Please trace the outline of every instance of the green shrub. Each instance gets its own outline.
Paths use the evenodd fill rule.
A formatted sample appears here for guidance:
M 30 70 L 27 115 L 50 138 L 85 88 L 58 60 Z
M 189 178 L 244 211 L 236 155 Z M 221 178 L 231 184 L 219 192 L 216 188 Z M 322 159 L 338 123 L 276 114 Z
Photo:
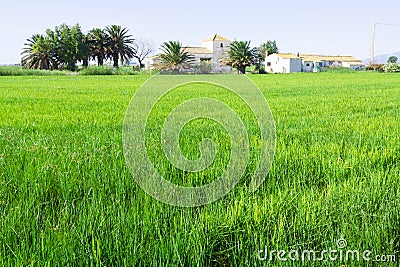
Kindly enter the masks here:
M 388 73 L 396 73 L 400 72 L 400 66 L 398 64 L 394 63 L 389 63 L 383 66 L 383 70 Z
M 329 68 L 325 68 L 325 72 L 332 73 L 351 73 L 356 72 L 353 69 L 344 67 L 333 67 Z
M 80 75 L 134 75 L 138 73 L 134 71 L 132 67 L 126 66 L 118 68 L 111 67 L 105 66 L 89 66 L 79 71 Z
M 100 66 L 91 66 L 84 68 L 79 72 L 81 76 L 82 75 L 112 75 L 113 73 L 112 69 L 110 67 Z
M 22 68 L 19 66 L 5 66 L 0 68 L 0 76 L 57 76 L 74 75 L 78 73 L 65 70 L 48 70 L 28 69 Z M 77 69 L 80 75 L 135 75 L 142 72 L 135 71 L 132 67 L 128 66 L 121 67 L 116 69 L 111 67 L 105 66 L 90 66 L 88 67 L 81 67 Z
M 137 70 L 136 72 L 133 67 L 127 66 L 123 66 L 125 67 L 121 67 L 117 69 L 112 73 L 115 75 L 135 75 L 137 74 Z
M 207 74 L 211 73 L 212 69 L 212 65 L 211 62 L 203 61 L 196 65 L 194 67 L 194 73 L 199 74 Z
M 255 74 L 267 74 L 267 73 L 264 66 L 263 65 L 259 67 L 259 69 L 254 71 Z

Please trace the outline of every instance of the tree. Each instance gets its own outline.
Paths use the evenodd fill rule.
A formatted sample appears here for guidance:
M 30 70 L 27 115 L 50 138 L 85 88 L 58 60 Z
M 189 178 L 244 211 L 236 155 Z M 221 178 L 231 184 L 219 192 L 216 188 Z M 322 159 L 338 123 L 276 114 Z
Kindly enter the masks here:
M 62 60 L 59 54 L 59 38 L 55 33 L 55 32 L 49 29 L 48 28 L 45 32 L 47 40 L 48 39 L 51 46 L 51 53 L 52 63 L 53 69 L 57 70 L 58 69 L 60 64 L 62 64 Z
M 139 66 L 139 68 L 143 68 L 144 66 L 143 62 L 146 57 L 150 54 L 154 52 L 154 44 L 151 42 L 147 40 L 139 39 L 140 40 L 136 40 L 133 45 L 134 51 L 133 57 L 134 57 L 138 60 Z
M 397 63 L 398 59 L 398 57 L 396 56 L 390 56 L 388 60 L 387 59 L 387 63 Z
M 162 44 L 161 49 L 163 53 L 160 55 L 161 59 L 161 65 L 160 69 L 163 70 L 181 71 L 183 69 L 188 68 L 193 64 L 194 56 L 190 54 L 186 51 L 186 47 L 182 47 L 182 44 L 178 41 L 169 41 Z
M 79 24 L 72 26 L 63 24 L 56 26 L 53 30 L 47 29 L 44 35 L 33 35 L 28 41 L 23 49 L 21 63 L 24 67 L 44 69 L 57 69 L 61 66 L 73 72 L 76 68 L 76 62 L 81 61 L 84 66 L 88 66 L 90 58 L 98 60 L 98 65 L 103 65 L 105 58 L 112 58 L 114 62 L 114 66 L 118 68 L 118 60 L 127 61 L 135 55 L 139 58 L 140 65 L 142 61 L 153 49 L 148 42 L 138 43 L 135 50 L 133 46 L 134 39 L 128 34 L 128 30 L 118 25 L 112 25 L 103 30 L 96 28 L 91 30 L 87 35 L 83 33 Z
M 228 56 L 228 58 L 223 60 L 223 61 L 226 65 L 231 66 L 235 68 L 237 68 L 238 73 L 243 74 L 245 74 L 245 70 L 247 66 L 251 66 L 257 63 L 257 49 L 255 48 L 251 48 L 250 45 L 250 41 L 233 41 L 230 46 L 230 50 L 227 52 Z
M 51 68 L 52 58 L 52 50 L 51 52 L 52 47 L 50 41 L 46 36 L 39 34 L 34 34 L 31 38 L 27 39 L 27 43 L 23 44 L 26 46 L 23 50 L 21 54 L 23 56 L 20 64 L 24 67 L 34 69 L 42 69 L 47 70 Z
M 262 43 L 258 48 L 258 52 L 259 62 L 260 65 L 264 62 L 267 54 L 270 55 L 276 53 L 278 53 L 278 48 L 275 40 L 273 41 L 267 41 L 266 43 Z
M 97 28 L 93 28 L 95 29 L 90 30 L 88 34 L 89 52 L 91 58 L 95 60 L 96 58 L 97 60 L 98 66 L 103 66 L 104 62 L 105 57 L 106 58 L 109 48 L 108 50 L 108 45 L 107 43 L 108 39 L 107 35 L 103 29 Z
M 63 64 L 69 70 L 74 71 L 76 67 L 76 63 L 78 60 L 83 62 L 84 65 L 88 63 L 89 53 L 89 49 L 87 43 L 86 37 L 82 32 L 79 23 L 73 26 L 69 26 L 65 24 L 60 25 L 55 27 L 54 31 L 47 29 L 46 33 L 51 43 L 53 55 L 57 63 L 55 64 Z
M 88 35 L 82 34 L 82 38 L 79 43 L 78 52 L 77 57 L 78 61 L 82 61 L 82 65 L 86 68 L 89 64 L 90 54 L 90 46 L 88 38 Z
M 134 53 L 133 45 L 134 41 L 131 35 L 128 34 L 128 28 L 123 28 L 119 25 L 112 25 L 106 27 L 105 31 L 107 35 L 107 39 L 108 53 L 111 58 L 112 56 L 114 67 L 119 68 L 118 62 L 121 57 L 121 61 L 127 60 L 133 57 Z
M 56 45 L 57 49 L 57 53 L 61 59 L 61 62 L 65 64 L 67 69 L 73 71 L 76 67 L 76 63 L 78 59 L 79 46 L 82 38 L 82 33 L 78 24 L 72 27 L 65 24 L 61 24 L 60 26 L 56 26 L 54 31 L 56 36 L 58 40 Z
M 265 63 L 265 59 L 267 55 L 272 55 L 270 54 L 278 53 L 278 48 L 275 40 L 273 41 L 268 41 L 264 43 L 263 43 L 257 48 L 257 52 L 256 69 L 257 71 L 258 69 L 259 73 L 262 73 L 262 67 L 264 61 Z M 264 73 L 265 73 L 265 69 L 263 72 Z

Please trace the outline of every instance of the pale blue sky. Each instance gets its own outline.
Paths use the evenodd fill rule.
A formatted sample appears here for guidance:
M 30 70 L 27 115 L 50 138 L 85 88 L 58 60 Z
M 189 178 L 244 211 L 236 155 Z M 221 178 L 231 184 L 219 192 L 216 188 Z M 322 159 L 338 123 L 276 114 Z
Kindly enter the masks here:
M 43 33 L 46 28 L 51 28 L 62 23 L 72 24 L 79 23 L 85 32 L 94 27 L 102 27 L 112 24 L 119 24 L 129 28 L 132 35 L 136 38 L 152 39 L 158 48 L 163 41 L 172 40 L 179 40 L 185 45 L 200 45 L 201 40 L 214 34 L 218 33 L 233 40 L 251 40 L 254 47 L 267 40 L 276 39 L 280 52 L 352 55 L 361 58 L 368 58 L 370 54 L 372 29 L 373 22 L 400 24 L 400 0 L 366 1 L 353 0 L 317 1 L 248 1 L 205 0 L 199 1 L 167 1 L 155 0 L 147 1 L 85 0 L 33 1 L 23 0 L 21 1 L 6 1 L 0 5 L 0 64 L 9 63 L 19 63 L 21 49 L 26 39 L 35 33 Z M 400 26 L 388 26 L 378 25 L 376 35 L 376 55 L 400 51 Z

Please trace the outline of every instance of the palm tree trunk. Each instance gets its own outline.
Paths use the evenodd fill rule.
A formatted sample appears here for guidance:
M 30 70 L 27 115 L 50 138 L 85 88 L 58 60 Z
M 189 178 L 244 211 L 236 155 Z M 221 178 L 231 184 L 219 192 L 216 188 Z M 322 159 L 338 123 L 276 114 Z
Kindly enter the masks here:
M 50 68 L 48 67 L 49 65 L 47 60 L 44 60 L 41 65 L 40 68 L 41 69 L 47 70 Z
M 245 74 L 245 72 L 246 66 L 240 66 L 237 68 L 238 74 Z
M 57 61 L 53 61 L 53 70 L 58 70 L 59 66 L 58 62 Z
M 102 55 L 99 55 L 98 58 L 98 66 L 103 66 L 104 62 L 104 59 Z
M 113 62 L 114 62 L 113 66 L 117 68 L 119 67 L 118 63 L 119 57 L 118 53 L 114 53 L 113 56 Z
M 84 67 L 88 67 L 89 63 L 89 59 L 88 58 L 84 58 L 86 59 L 83 59 L 83 65 Z

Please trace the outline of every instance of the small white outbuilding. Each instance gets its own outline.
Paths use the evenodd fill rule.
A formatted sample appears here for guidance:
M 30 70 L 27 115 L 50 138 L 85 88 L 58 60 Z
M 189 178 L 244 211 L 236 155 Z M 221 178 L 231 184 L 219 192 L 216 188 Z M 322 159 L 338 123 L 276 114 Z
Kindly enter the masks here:
M 307 54 L 288 54 L 276 53 L 266 57 L 265 66 L 266 72 L 271 73 L 284 73 L 307 72 L 317 72 L 321 70 L 321 68 L 344 67 L 353 69 L 354 70 L 362 70 L 366 67 L 360 60 L 352 56 L 330 56 Z
M 302 70 L 302 59 L 293 54 L 279 54 L 275 53 L 267 57 L 265 63 L 265 68 L 266 72 L 271 73 L 290 73 L 301 72 Z

